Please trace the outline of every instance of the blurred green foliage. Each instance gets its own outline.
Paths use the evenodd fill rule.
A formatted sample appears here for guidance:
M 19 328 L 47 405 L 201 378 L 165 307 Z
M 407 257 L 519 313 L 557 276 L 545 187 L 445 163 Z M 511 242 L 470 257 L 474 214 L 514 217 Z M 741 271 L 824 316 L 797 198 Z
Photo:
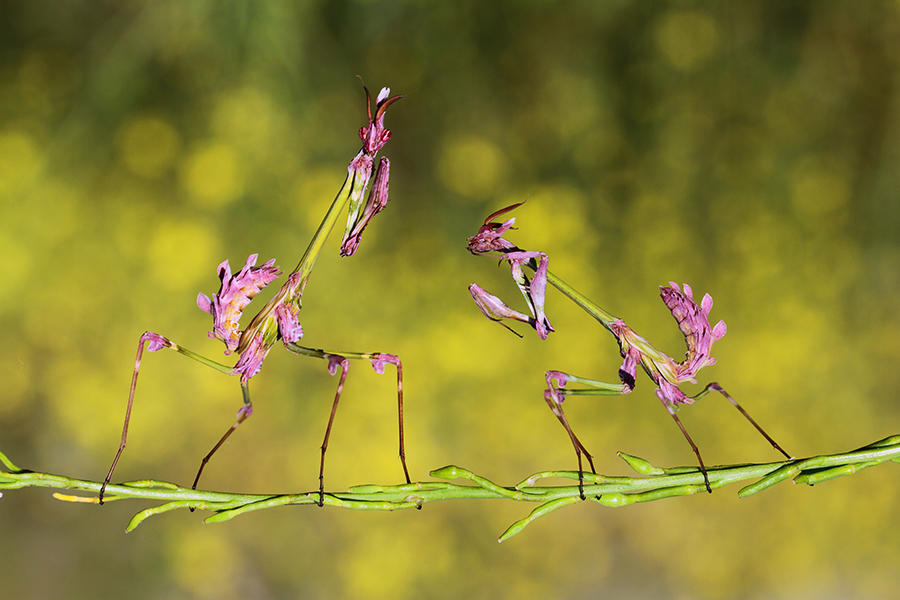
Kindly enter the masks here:
M 406 369 L 408 457 L 414 480 L 452 461 L 507 485 L 536 470 L 575 468 L 571 445 L 540 397 L 546 368 L 614 382 L 620 358 L 608 334 L 551 290 L 547 314 L 558 331 L 547 340 L 519 339 L 481 317 L 465 289 L 473 281 L 512 301 L 517 293 L 502 268 L 464 253 L 465 240 L 492 211 L 528 197 L 512 237 L 522 248 L 545 250 L 552 270 L 674 357 L 684 341 L 657 295 L 660 283 L 684 281 L 716 298 L 712 318 L 726 320 L 730 332 L 714 349 L 720 363 L 702 374 L 722 383 L 787 450 L 799 456 L 845 449 L 900 431 L 900 304 L 900 95 L 900 6 L 896 2 L 504 1 L 496 2 L 28 0 L 0 8 L 0 322 L 3 330 L 0 447 L 22 467 L 102 479 L 118 440 L 137 339 L 147 328 L 215 359 L 222 347 L 206 339 L 210 319 L 195 304 L 196 293 L 217 291 L 216 265 L 226 258 L 238 266 L 252 252 L 292 269 L 344 177 L 366 115 L 358 75 L 372 88 L 414 93 L 388 111 L 393 201 L 367 230 L 357 257 L 338 259 L 338 239 L 331 240 L 308 286 L 301 320 L 312 347 L 399 353 Z M 610 512 L 585 504 L 542 519 L 499 548 L 494 533 L 517 517 L 517 507 L 471 502 L 385 515 L 299 507 L 251 515 L 224 525 L 201 526 L 196 515 L 167 515 L 127 537 L 121 532 L 132 508 L 63 505 L 36 489 L 0 499 L 5 593 L 12 597 L 94 597 L 125 589 L 131 598 L 432 597 L 580 597 L 601 592 L 665 598 L 882 597 L 898 587 L 897 482 L 886 467 L 809 490 L 787 488 L 739 502 L 728 492 Z M 335 384 L 322 363 L 275 350 L 252 385 L 256 411 L 203 475 L 210 489 L 284 492 L 315 488 L 318 453 Z M 145 357 L 129 444 L 115 477 L 188 480 L 241 404 L 238 382 L 169 352 Z M 329 449 L 328 486 L 400 482 L 391 378 L 353 365 Z M 622 472 L 615 450 L 638 454 L 657 464 L 691 464 L 694 457 L 647 382 L 626 399 L 571 399 L 566 411 L 602 473 Z M 680 414 L 710 464 L 778 459 L 731 407 L 710 398 Z

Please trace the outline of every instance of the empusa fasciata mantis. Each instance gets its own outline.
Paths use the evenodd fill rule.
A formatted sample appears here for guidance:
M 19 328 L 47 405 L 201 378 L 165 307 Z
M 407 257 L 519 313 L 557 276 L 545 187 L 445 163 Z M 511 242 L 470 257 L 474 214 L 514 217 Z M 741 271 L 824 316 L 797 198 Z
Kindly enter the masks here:
M 383 88 L 376 99 L 376 109 L 373 117 L 369 92 L 364 86 L 367 100 L 368 123 L 358 131 L 364 145 L 348 167 L 347 178 L 314 235 L 304 255 L 285 283 L 242 331 L 238 323 L 244 309 L 256 294 L 280 275 L 273 258 L 259 267 L 255 266 L 257 255 L 251 255 L 237 275 L 232 275 L 227 259 L 219 267 L 220 291 L 211 298 L 201 293 L 197 299 L 198 307 L 214 316 L 214 327 L 207 337 L 223 341 L 226 346 L 225 354 L 239 353 L 239 359 L 233 367 L 205 358 L 153 332 L 146 332 L 140 337 L 130 389 L 120 445 L 99 493 L 98 502 L 103 505 L 105 491 L 125 447 L 141 359 L 145 344 L 150 352 L 169 348 L 227 375 L 240 375 L 243 404 L 234 423 L 202 460 L 191 489 L 196 488 L 206 464 L 237 427 L 252 414 L 248 383 L 259 371 L 262 363 L 272 346 L 279 340 L 294 354 L 328 360 L 328 371 L 333 375 L 341 368 L 341 374 L 321 449 L 319 477 L 319 506 L 324 501 L 324 461 L 333 422 L 351 359 L 369 360 L 378 374 L 383 372 L 387 364 L 396 365 L 399 433 L 399 454 L 407 484 L 410 480 L 406 463 L 404 442 L 402 365 L 398 356 L 384 353 L 332 352 L 297 345 L 304 332 L 298 321 L 301 297 L 319 253 L 345 205 L 349 205 L 347 226 L 341 246 L 341 256 L 351 256 L 356 252 L 363 231 L 371 218 L 383 209 L 388 200 L 390 162 L 381 157 L 367 201 L 362 201 L 372 173 L 376 154 L 390 138 L 390 131 L 384 127 L 384 115 L 387 108 L 405 95 L 390 96 L 389 88 Z
M 591 455 L 574 433 L 563 411 L 565 396 L 584 395 L 625 395 L 634 389 L 638 364 L 657 386 L 656 394 L 676 423 L 697 457 L 707 491 L 711 493 L 709 478 L 699 450 L 676 414 L 679 405 L 692 404 L 713 390 L 722 394 L 765 438 L 770 444 L 787 458 L 791 458 L 718 383 L 711 383 L 695 396 L 688 396 L 677 386 L 684 381 L 697 383 L 695 375 L 702 367 L 714 365 L 717 360 L 710 355 L 711 344 L 726 334 L 724 320 L 711 327 L 708 316 L 713 304 L 711 296 L 706 294 L 699 305 L 694 301 L 691 287 L 684 283 L 683 290 L 670 281 L 670 287 L 660 286 L 660 295 L 676 320 L 687 344 L 686 358 L 680 363 L 658 350 L 628 327 L 625 322 L 602 309 L 549 271 L 547 255 L 541 252 L 523 251 L 502 237 L 515 223 L 515 217 L 500 223 L 490 221 L 520 206 L 525 202 L 502 209 L 490 215 L 475 236 L 468 238 L 467 248 L 472 254 L 498 256 L 509 264 L 515 281 L 527 302 L 531 316 L 516 311 L 474 283 L 469 286 L 470 293 L 484 315 L 510 329 L 501 320 L 507 318 L 527 323 L 535 329 L 542 340 L 553 330 L 544 312 L 544 295 L 548 282 L 593 317 L 617 339 L 624 362 L 619 369 L 620 384 L 613 384 L 575 376 L 553 370 L 546 372 L 545 400 L 566 431 L 577 455 L 581 498 L 584 499 L 582 454 L 586 457 L 592 472 L 596 473 Z M 562 389 L 569 382 L 590 386 L 582 389 Z M 530 280 L 522 270 L 523 265 L 535 272 Z

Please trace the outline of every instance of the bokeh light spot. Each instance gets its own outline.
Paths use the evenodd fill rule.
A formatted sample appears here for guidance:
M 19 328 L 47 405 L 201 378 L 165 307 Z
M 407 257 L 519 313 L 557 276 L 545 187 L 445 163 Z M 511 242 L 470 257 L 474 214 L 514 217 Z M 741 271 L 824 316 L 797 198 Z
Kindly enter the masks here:
M 441 151 L 437 169 L 441 181 L 445 187 L 465 197 L 472 198 L 479 198 L 495 194 L 505 177 L 507 166 L 507 158 L 499 147 L 485 139 L 472 135 L 446 139 Z
M 33 253 L 30 248 L 9 236 L 4 235 L 0 237 L 0 256 L 10 257 L 15 255 L 15 260 L 5 260 L 0 268 L 0 277 L 4 283 L 0 288 L 0 303 L 7 305 L 16 297 L 19 292 L 18 288 L 25 283 L 31 271 L 34 262 Z
M 36 143 L 32 137 L 21 131 L 8 130 L 0 132 L 0 179 L 0 195 L 11 194 L 19 191 L 30 184 L 41 168 L 42 156 Z
M 232 202 L 243 194 L 245 174 L 238 154 L 232 146 L 222 143 L 213 143 L 196 149 L 188 156 L 182 174 L 184 186 L 199 205 L 209 208 L 219 208 Z
M 188 289 L 207 272 L 213 272 L 221 260 L 217 261 L 213 251 L 217 246 L 216 236 L 208 230 L 192 223 L 165 221 L 155 230 L 148 245 L 148 257 L 150 269 L 154 278 L 167 289 L 180 291 Z
M 175 128 L 165 120 L 155 116 L 139 115 L 127 122 L 120 130 L 118 144 L 122 162 L 133 173 L 149 178 L 158 178 L 170 168 L 176 159 L 181 145 L 181 139 Z
M 701 66 L 716 51 L 718 44 L 718 33 L 716 24 L 713 18 L 705 12 L 697 11 L 685 11 L 670 13 L 656 29 L 656 43 L 663 56 L 672 66 L 684 71 L 691 71 Z
M 211 124 L 216 135 L 253 154 L 263 154 L 273 146 L 273 136 L 280 132 L 275 121 L 283 118 L 276 105 L 268 95 L 256 88 L 248 87 L 230 91 L 219 98 L 211 116 Z

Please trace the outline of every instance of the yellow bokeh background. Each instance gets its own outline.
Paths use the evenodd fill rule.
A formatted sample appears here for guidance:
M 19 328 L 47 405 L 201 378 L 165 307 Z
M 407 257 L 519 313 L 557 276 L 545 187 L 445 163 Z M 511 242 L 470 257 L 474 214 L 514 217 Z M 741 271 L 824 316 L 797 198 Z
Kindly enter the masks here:
M 614 383 L 621 360 L 610 334 L 551 289 L 546 311 L 556 330 L 545 342 L 520 327 L 522 340 L 480 316 L 466 289 L 473 281 L 525 311 L 507 269 L 465 252 L 465 241 L 491 212 L 522 200 L 512 241 L 550 255 L 550 269 L 673 357 L 683 355 L 683 337 L 657 294 L 659 284 L 686 282 L 715 299 L 712 320 L 725 319 L 729 333 L 713 347 L 718 363 L 700 373 L 701 384 L 717 380 L 790 452 L 800 456 L 846 451 L 900 431 L 900 184 L 900 4 L 888 0 L 864 3 L 592 2 L 229 2 L 40 0 L 10 4 L 0 11 L 0 327 L 0 449 L 22 468 L 101 480 L 117 447 L 138 337 L 149 329 L 216 361 L 228 361 L 195 297 L 218 291 L 217 266 L 227 258 L 235 272 L 251 253 L 292 270 L 345 177 L 366 115 L 360 75 L 375 96 L 382 85 L 410 95 L 390 107 L 391 202 L 366 230 L 357 256 L 338 257 L 339 231 L 328 240 L 303 297 L 304 344 L 332 350 L 391 352 L 403 357 L 408 458 L 413 480 L 452 462 L 509 486 L 538 471 L 576 468 L 569 440 L 541 398 L 548 368 Z M 496 501 L 441 502 L 417 511 L 374 513 L 300 507 L 258 511 L 220 525 L 201 525 L 201 513 L 167 513 L 124 535 L 137 504 L 73 505 L 57 502 L 43 489 L 7 490 L 0 500 L 4 597 L 257 598 L 365 598 L 548 597 L 734 598 L 887 597 L 900 586 L 896 464 L 811 487 L 782 485 L 740 502 L 735 489 L 613 510 L 586 503 L 555 512 L 500 546 L 496 536 L 534 507 Z M 251 386 L 255 413 L 209 463 L 202 486 L 237 492 L 297 492 L 316 488 L 320 446 L 336 383 L 323 362 L 274 349 Z M 115 478 L 191 482 L 200 460 L 231 423 L 242 402 L 238 381 L 171 352 L 145 353 L 128 444 Z M 352 364 L 329 446 L 326 487 L 399 482 L 394 375 Z M 660 466 L 694 465 L 692 453 L 644 377 L 626 398 L 570 398 L 566 413 L 603 474 L 628 474 L 616 451 L 639 455 Z M 724 400 L 710 396 L 679 414 L 710 464 L 775 461 L 779 457 Z

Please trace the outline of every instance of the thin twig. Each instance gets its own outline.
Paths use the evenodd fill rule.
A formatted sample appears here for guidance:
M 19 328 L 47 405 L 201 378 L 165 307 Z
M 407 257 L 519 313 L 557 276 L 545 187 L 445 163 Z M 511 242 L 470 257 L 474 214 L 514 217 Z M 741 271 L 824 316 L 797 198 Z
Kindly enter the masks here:
M 536 473 L 512 487 L 501 486 L 468 470 L 452 465 L 431 472 L 430 476 L 439 479 L 464 479 L 472 483 L 458 484 L 435 480 L 398 485 L 365 485 L 352 487 L 345 492 L 325 492 L 323 505 L 347 509 L 389 511 L 421 507 L 425 504 L 442 500 L 501 499 L 540 504 L 527 517 L 511 525 L 499 538 L 503 541 L 515 535 L 536 519 L 562 507 L 580 502 L 579 473 L 575 471 L 547 471 Z M 770 463 L 719 466 L 706 469 L 713 490 L 739 481 L 758 480 L 738 490 L 739 497 L 747 497 L 788 479 L 811 485 L 890 461 L 900 462 L 900 439 L 899 435 L 886 438 L 850 452 Z M 180 508 L 206 510 L 215 513 L 205 519 L 206 523 L 222 522 L 247 512 L 286 505 L 319 504 L 319 491 L 290 494 L 236 494 L 188 489 L 169 482 L 141 480 L 107 485 L 105 502 L 138 498 L 161 501 L 159 505 L 140 511 L 128 524 L 126 531 L 131 531 L 148 517 Z M 703 475 L 698 467 L 658 468 L 638 456 L 620 455 L 640 476 L 634 477 L 583 474 L 585 498 L 606 507 L 619 507 L 706 491 Z M 45 487 L 99 493 L 103 483 L 20 469 L 0 452 L 0 461 L 7 469 L 0 472 L 0 491 L 28 487 Z M 54 493 L 58 500 L 98 504 L 98 497 Z M 573 485 L 546 485 L 546 479 L 572 479 Z

